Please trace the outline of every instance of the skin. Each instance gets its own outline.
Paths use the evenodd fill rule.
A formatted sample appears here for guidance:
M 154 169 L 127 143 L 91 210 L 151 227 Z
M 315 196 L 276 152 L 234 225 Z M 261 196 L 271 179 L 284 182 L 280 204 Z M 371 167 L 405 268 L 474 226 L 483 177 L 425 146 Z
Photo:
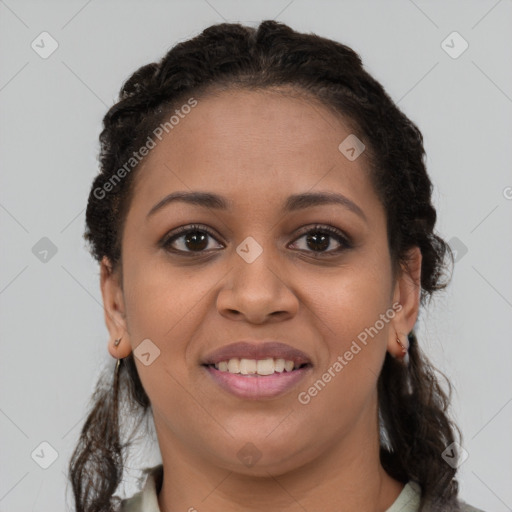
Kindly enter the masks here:
M 419 313 L 421 254 L 417 247 L 410 250 L 410 265 L 393 280 L 384 211 L 367 175 L 365 154 L 350 162 L 337 147 L 352 132 L 340 116 L 311 99 L 268 91 L 232 91 L 198 98 L 198 105 L 151 151 L 138 171 L 135 190 L 122 236 L 122 279 L 105 257 L 101 265 L 101 284 L 107 326 L 110 332 L 109 351 L 114 358 L 125 357 L 148 337 L 161 353 L 148 367 L 135 358 L 139 375 L 151 403 L 165 474 L 158 500 L 161 511 L 302 511 L 356 511 L 385 511 L 394 502 L 404 486 L 390 477 L 380 465 L 376 382 L 387 350 L 395 357 L 403 356 L 396 337 L 405 345 Z M 201 359 L 212 350 L 241 339 L 283 341 L 309 354 L 314 369 L 293 390 L 273 399 L 243 400 L 220 389 L 200 365 Z M 297 402 L 298 392 L 308 390 L 361 333 L 397 302 L 403 307 L 307 406 Z M 285 214 L 280 211 L 288 195 L 313 191 L 340 192 L 361 207 L 366 220 L 340 205 L 320 205 Z M 193 255 L 183 256 L 159 246 L 159 240 L 176 228 L 194 223 L 208 226 L 217 237 L 209 238 L 206 254 L 192 253 L 183 236 L 172 245 Z M 177 191 L 212 191 L 232 201 L 232 210 L 222 211 L 181 202 L 171 203 L 146 219 L 149 210 L 167 194 Z M 352 247 L 336 252 L 340 244 L 330 237 L 329 255 L 319 256 L 318 246 L 308 243 L 301 228 L 317 224 L 334 226 L 351 238 Z M 248 264 L 235 249 L 249 235 L 264 249 L 256 260 Z M 237 454 L 250 441 L 262 456 L 252 468 L 243 464 Z M 112 342 L 121 336 L 123 341 L 116 348 Z

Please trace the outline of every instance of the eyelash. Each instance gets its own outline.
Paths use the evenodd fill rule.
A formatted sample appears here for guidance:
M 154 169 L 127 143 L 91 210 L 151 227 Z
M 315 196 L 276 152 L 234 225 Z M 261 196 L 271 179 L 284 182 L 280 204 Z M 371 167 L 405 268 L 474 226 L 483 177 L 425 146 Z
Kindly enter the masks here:
M 298 250 L 302 252 L 312 253 L 316 257 L 324 257 L 336 255 L 343 251 L 352 247 L 352 245 L 348 237 L 343 234 L 340 230 L 331 226 L 318 224 L 303 230 L 298 237 L 294 239 L 293 243 L 305 236 L 312 233 L 319 233 L 326 234 L 333 238 L 342 246 L 334 250 L 326 251 L 310 251 Z M 160 243 L 160 246 L 169 252 L 188 257 L 202 255 L 208 251 L 184 251 L 177 249 L 170 248 L 171 244 L 178 239 L 189 233 L 196 232 L 204 232 L 219 243 L 214 233 L 207 226 L 196 224 L 192 224 L 178 228 L 164 237 Z

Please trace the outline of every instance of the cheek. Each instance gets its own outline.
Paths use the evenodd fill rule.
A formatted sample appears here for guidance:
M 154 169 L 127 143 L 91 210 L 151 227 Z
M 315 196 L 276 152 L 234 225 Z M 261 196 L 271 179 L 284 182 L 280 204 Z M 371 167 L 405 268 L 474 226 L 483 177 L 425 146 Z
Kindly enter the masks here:
M 313 286 L 309 282 L 307 288 L 308 299 L 324 323 L 330 338 L 344 340 L 344 343 L 356 337 L 367 328 L 373 326 L 390 305 L 389 301 L 391 286 L 389 274 L 382 268 L 365 264 L 361 259 L 357 264 L 341 268 L 337 273 L 327 276 Z
M 169 338 L 178 338 L 172 334 L 184 325 L 188 316 L 193 312 L 194 306 L 200 302 L 208 292 L 209 286 L 206 278 L 199 283 L 194 278 L 192 271 L 173 268 L 169 264 L 165 265 L 156 261 L 149 261 L 145 264 L 133 264 L 126 273 L 125 294 L 127 313 L 132 333 L 135 337 L 153 337 L 161 343 L 168 343 Z
M 390 278 L 384 268 L 379 267 L 369 259 L 366 265 L 361 258 L 357 264 L 345 267 L 335 274 L 307 288 L 311 308 L 314 312 L 318 330 L 324 340 L 326 350 L 319 367 L 320 378 L 325 374 L 324 382 L 329 382 L 325 387 L 320 383 L 319 387 L 323 398 L 316 403 L 325 402 L 326 407 L 331 399 L 343 409 L 350 405 L 361 404 L 365 397 L 371 395 L 383 362 L 387 347 L 388 332 L 391 327 L 390 322 L 394 312 L 389 310 Z
M 190 340 L 197 338 L 197 332 L 206 320 L 207 312 L 204 307 L 210 307 L 219 277 L 218 272 L 201 272 L 196 269 L 172 267 L 168 262 L 153 261 L 149 264 L 143 265 L 135 257 L 126 274 L 125 288 L 125 301 L 131 344 L 136 356 L 138 345 L 144 340 L 149 339 L 157 348 L 158 357 L 151 366 L 145 366 L 135 358 L 144 387 L 151 391 L 158 393 L 162 382 L 166 382 L 168 391 L 175 386 L 174 377 L 182 383 L 190 379 L 189 372 L 197 366 L 195 355 L 190 353 Z
M 388 307 L 388 289 L 383 282 L 376 281 L 375 276 L 366 279 L 356 273 L 357 277 L 329 281 L 329 292 L 316 297 L 318 303 L 315 312 L 317 327 L 324 341 L 326 357 L 322 359 L 317 370 L 316 378 L 309 386 L 299 390 L 298 405 L 306 421 L 322 416 L 325 430 L 335 432 L 341 430 L 350 431 L 364 410 L 371 410 L 376 400 L 376 391 L 378 376 L 385 357 L 387 342 L 387 334 L 390 324 L 380 320 Z
M 202 303 L 215 281 L 210 284 L 206 276 L 199 282 L 186 274 L 191 270 L 182 271 L 154 261 L 149 264 L 136 263 L 133 257 L 132 264 L 127 261 L 124 288 L 126 312 L 130 338 L 137 368 L 142 384 L 152 403 L 155 411 L 165 411 L 171 404 L 181 411 L 191 406 L 189 394 L 183 392 L 183 383 L 188 382 L 190 365 L 197 363 L 186 358 L 188 344 L 198 326 L 198 316 Z M 137 346 L 146 347 L 143 352 L 150 352 L 150 364 L 146 365 Z

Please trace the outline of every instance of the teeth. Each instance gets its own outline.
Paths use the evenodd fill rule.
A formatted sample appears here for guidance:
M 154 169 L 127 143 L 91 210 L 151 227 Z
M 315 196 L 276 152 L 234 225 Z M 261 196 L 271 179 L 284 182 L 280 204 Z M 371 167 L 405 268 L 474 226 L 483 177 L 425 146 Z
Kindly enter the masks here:
M 274 373 L 274 367 L 275 367 L 273 358 L 268 358 L 266 359 L 257 361 L 257 374 L 260 375 L 270 375 Z
M 256 360 L 245 359 L 241 359 L 240 362 L 240 373 L 244 375 L 257 373 L 257 364 Z
M 240 373 L 240 361 L 237 359 L 230 359 L 228 363 L 227 371 L 231 373 Z M 219 365 L 219 369 L 221 369 L 220 364 Z
M 288 372 L 292 371 L 294 367 L 294 365 L 293 361 L 285 361 L 285 370 Z
M 284 371 L 285 367 L 285 360 L 283 359 L 275 359 L 274 362 L 275 371 L 280 373 Z
M 276 372 L 281 373 L 284 371 L 289 372 L 293 371 L 295 364 L 293 361 L 289 360 L 269 358 L 261 360 L 233 358 L 229 360 L 219 362 L 213 366 L 220 371 L 245 375 L 251 375 L 255 374 L 264 376 L 271 375 Z

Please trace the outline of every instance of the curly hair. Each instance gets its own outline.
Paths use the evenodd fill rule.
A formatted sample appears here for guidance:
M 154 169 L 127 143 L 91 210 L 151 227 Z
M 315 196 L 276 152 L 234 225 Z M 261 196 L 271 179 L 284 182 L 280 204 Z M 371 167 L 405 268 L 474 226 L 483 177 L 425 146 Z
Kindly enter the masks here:
M 298 33 L 284 24 L 267 20 L 255 28 L 235 23 L 224 23 L 211 26 L 195 37 L 175 45 L 159 62 L 142 66 L 122 86 L 118 101 L 104 116 L 100 142 L 100 171 L 93 183 L 88 200 L 85 237 L 92 255 L 99 262 L 106 256 L 113 268 L 121 270 L 121 242 L 124 223 L 133 192 L 138 164 L 122 180 L 112 181 L 115 175 L 169 113 L 192 95 L 197 98 L 219 90 L 285 88 L 318 100 L 355 127 L 364 141 L 371 181 L 386 212 L 388 243 L 394 272 L 407 267 L 407 250 L 418 246 L 422 253 L 420 306 L 424 306 L 433 293 L 446 287 L 450 277 L 445 260 L 448 255 L 453 266 L 453 255 L 448 244 L 434 232 L 436 212 L 431 199 L 433 187 L 426 170 L 423 137 L 416 125 L 401 112 L 379 83 L 364 69 L 360 56 L 344 44 L 313 34 Z M 387 353 L 378 382 L 379 412 L 386 441 L 381 441 L 381 464 L 392 477 L 402 482 L 417 481 L 421 487 L 421 510 L 458 510 L 456 470 L 440 456 L 460 432 L 447 413 L 452 385 L 446 380 L 448 391 L 444 391 L 433 367 L 420 349 L 413 329 L 410 334 L 409 366 L 401 365 Z M 131 404 L 130 414 L 146 417 L 151 407 L 131 355 L 119 361 L 119 374 L 115 373 L 113 385 L 97 387 L 90 412 L 69 465 L 77 512 L 105 512 L 114 510 L 118 499 L 114 493 L 123 476 L 123 461 L 131 440 L 121 444 L 119 413 L 121 403 Z

